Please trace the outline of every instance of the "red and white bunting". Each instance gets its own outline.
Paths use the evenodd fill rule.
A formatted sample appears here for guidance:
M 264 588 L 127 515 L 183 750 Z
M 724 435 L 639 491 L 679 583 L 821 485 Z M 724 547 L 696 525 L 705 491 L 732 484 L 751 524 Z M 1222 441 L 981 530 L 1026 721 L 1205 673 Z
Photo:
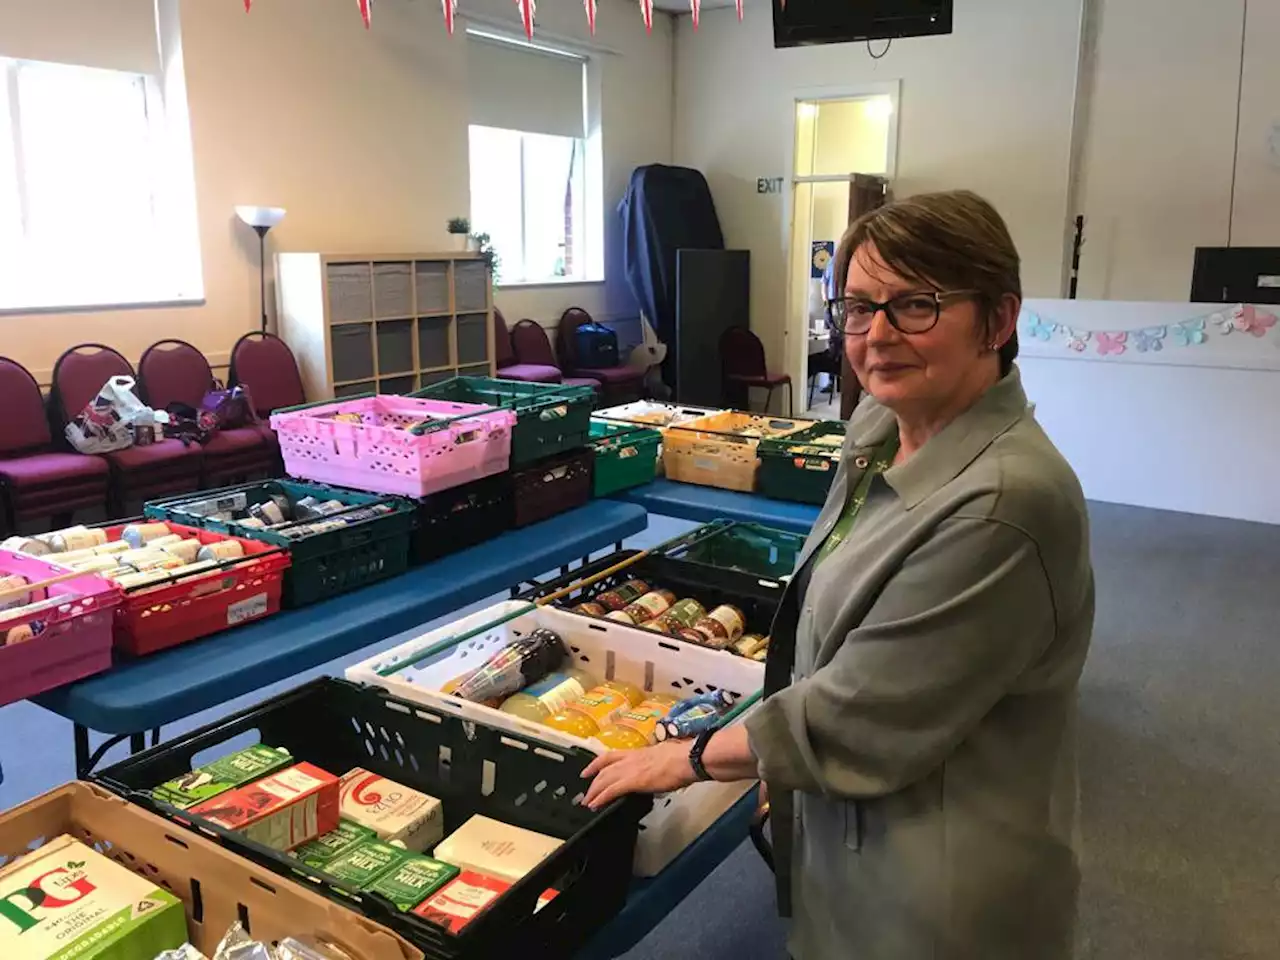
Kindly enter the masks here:
M 588 20 L 591 34 L 594 35 L 596 30 L 596 26 L 597 4 L 596 0 L 584 0 L 584 5 Z
M 700 20 L 700 0 L 690 0 L 692 16 L 692 26 L 695 31 L 698 29 Z
M 736 8 L 737 16 L 740 22 L 744 21 L 743 20 L 743 0 L 736 0 Z M 785 7 L 785 2 L 783 3 L 784 7 Z
M 536 9 L 536 4 L 535 0 L 516 0 L 516 3 L 520 10 L 522 22 L 526 32 L 527 38 L 531 39 L 535 23 Z
M 366 29 L 369 29 L 371 24 L 371 8 L 372 0 L 357 0 L 360 13 Z
M 639 0 L 645 25 L 648 32 L 651 32 L 653 20 L 653 4 L 652 0 Z
M 252 0 L 244 0 L 244 7 L 246 13 L 250 12 Z
M 443 13 L 448 32 L 452 36 L 454 32 L 455 19 L 457 8 L 457 0 L 442 0 Z

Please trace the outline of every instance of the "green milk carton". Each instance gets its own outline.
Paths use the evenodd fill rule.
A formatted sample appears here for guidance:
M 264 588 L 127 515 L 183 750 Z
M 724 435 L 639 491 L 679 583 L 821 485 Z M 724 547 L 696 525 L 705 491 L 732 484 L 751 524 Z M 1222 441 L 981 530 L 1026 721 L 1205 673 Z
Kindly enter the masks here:
M 336 829 L 302 845 L 287 854 L 316 870 L 324 871 L 332 861 L 365 843 L 377 839 L 374 831 L 346 819 L 341 819 Z
M 153 798 L 184 810 L 228 791 L 266 776 L 292 763 L 292 758 L 286 749 L 256 745 L 219 759 L 163 784 L 151 791 Z
M 380 877 L 366 888 L 369 892 L 379 894 L 389 900 L 403 913 L 413 909 L 460 873 L 457 867 L 425 856 L 414 855 Z
M 405 849 L 375 840 L 363 843 L 330 861 L 323 871 L 326 875 L 360 889 L 365 889 L 385 874 L 392 871 L 413 855 Z

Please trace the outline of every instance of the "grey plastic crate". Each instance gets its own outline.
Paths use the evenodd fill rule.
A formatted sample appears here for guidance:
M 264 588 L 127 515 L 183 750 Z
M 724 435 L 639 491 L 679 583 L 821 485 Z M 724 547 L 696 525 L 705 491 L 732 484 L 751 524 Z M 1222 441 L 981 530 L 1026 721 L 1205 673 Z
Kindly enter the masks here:
M 428 317 L 417 320 L 418 346 L 418 361 L 420 370 L 427 370 L 445 366 L 451 363 L 449 344 L 449 329 L 452 321 L 447 317 L 432 318 Z
M 420 384 L 419 389 L 424 388 L 432 384 L 452 379 L 455 375 L 455 371 L 450 369 L 440 371 L 431 373 L 422 373 L 419 378 Z
M 368 262 L 354 263 L 332 263 L 327 266 L 327 281 L 331 322 L 338 322 L 369 319 L 373 316 L 371 267 Z
M 485 364 L 459 368 L 458 375 L 463 376 L 467 376 L 486 377 L 490 376 L 490 367 L 488 363 Z
M 373 282 L 374 314 L 377 318 L 401 318 L 413 316 L 413 281 L 412 266 L 410 262 L 400 263 L 378 263 L 373 265 Z
M 374 374 L 372 323 L 356 323 L 330 327 L 330 331 L 333 377 L 334 383 L 372 378 Z
M 375 392 L 375 382 L 371 380 L 366 382 L 361 382 L 335 387 L 334 392 L 335 399 L 339 399 L 371 393 Z
M 451 310 L 449 291 L 449 265 L 445 262 L 415 262 L 415 278 L 418 315 L 448 314 Z
M 489 320 L 487 314 L 473 314 L 458 317 L 457 326 L 457 357 L 459 366 L 478 364 L 488 361 L 488 332 Z
M 377 325 L 376 333 L 378 364 L 379 375 L 406 373 L 414 373 L 413 342 L 413 320 L 397 320 L 395 321 L 380 321 Z
M 417 377 L 411 374 L 406 376 L 396 377 L 383 377 L 379 379 L 377 393 L 382 394 L 407 394 L 416 390 Z
M 456 309 L 458 313 L 481 311 L 487 310 L 488 269 L 482 261 L 457 261 L 455 265 L 454 288 Z

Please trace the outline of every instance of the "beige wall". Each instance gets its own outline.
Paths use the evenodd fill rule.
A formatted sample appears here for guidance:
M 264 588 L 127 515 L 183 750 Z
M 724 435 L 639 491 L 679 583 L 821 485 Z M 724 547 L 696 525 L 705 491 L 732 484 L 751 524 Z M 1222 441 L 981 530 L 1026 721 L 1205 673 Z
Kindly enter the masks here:
M 257 238 L 234 218 L 233 205 L 252 202 L 285 206 L 289 215 L 271 237 L 275 249 L 341 251 L 428 251 L 448 248 L 445 219 L 468 211 L 466 43 L 462 34 L 447 36 L 438 3 L 377 3 L 372 30 L 366 33 L 350 0 L 274 0 L 256 5 L 248 16 L 238 2 L 183 0 L 182 30 L 193 142 L 206 303 L 200 306 L 0 317 L 0 351 L 30 366 L 42 378 L 63 348 L 82 341 L 104 341 L 135 361 L 146 346 L 162 336 L 189 339 L 218 362 L 240 334 L 258 325 Z M 526 315 L 553 322 L 567 305 L 579 304 L 602 317 L 635 313 L 618 263 L 618 231 L 614 210 L 635 165 L 671 161 L 670 20 L 656 17 L 652 36 L 624 0 L 601 2 L 597 41 L 618 53 L 602 56 L 607 284 L 499 290 L 497 301 L 512 322 Z M 539 11 L 539 30 L 585 41 L 589 36 L 580 5 L 546 3 Z M 514 6 L 503 0 L 468 0 L 467 11 L 500 19 L 520 29 Z

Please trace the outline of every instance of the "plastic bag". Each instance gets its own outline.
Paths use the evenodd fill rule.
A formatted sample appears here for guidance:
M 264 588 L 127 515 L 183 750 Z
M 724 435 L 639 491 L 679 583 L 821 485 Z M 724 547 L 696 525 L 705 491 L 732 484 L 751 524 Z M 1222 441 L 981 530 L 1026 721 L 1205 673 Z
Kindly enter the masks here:
M 215 387 L 206 393 L 200 405 L 200 411 L 209 413 L 216 419 L 219 429 L 229 429 L 251 425 L 257 420 L 250 395 L 246 387 L 238 386 L 228 389 L 222 387 L 220 383 L 215 383 Z
M 65 434 L 72 447 L 79 452 L 89 454 L 107 453 L 124 449 L 132 445 L 133 440 L 131 426 L 135 419 L 151 418 L 152 411 L 133 394 L 134 379 L 126 376 L 114 376 L 105 384 L 94 399 L 88 404 L 66 425 Z

